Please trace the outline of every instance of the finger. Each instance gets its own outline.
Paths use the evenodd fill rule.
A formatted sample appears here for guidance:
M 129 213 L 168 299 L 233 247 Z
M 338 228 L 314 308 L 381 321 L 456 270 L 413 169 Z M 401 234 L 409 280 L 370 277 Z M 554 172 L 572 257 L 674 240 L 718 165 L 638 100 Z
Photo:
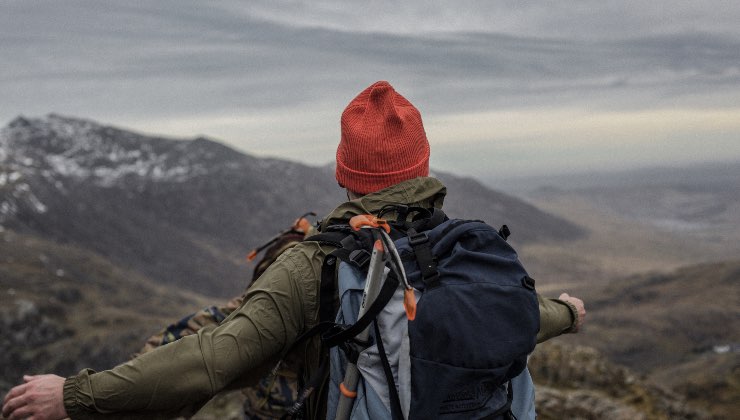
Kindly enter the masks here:
M 36 375 L 24 375 L 23 378 L 24 382 L 30 382 L 39 377 Z
M 22 420 L 29 419 L 34 414 L 32 410 L 29 406 L 24 406 L 17 409 L 10 414 L 10 416 L 5 416 L 10 420 Z
M 8 417 L 13 414 L 18 410 L 26 406 L 26 402 L 23 394 L 22 395 L 11 399 L 4 404 L 2 413 L 4 417 Z
M 559 297 L 560 300 L 565 300 L 569 298 L 570 296 L 566 293 L 562 293 Z
M 26 386 L 27 385 L 23 384 L 15 387 L 11 389 L 5 397 L 4 400 L 4 404 L 8 403 L 9 401 L 18 396 L 23 394 L 25 391 Z

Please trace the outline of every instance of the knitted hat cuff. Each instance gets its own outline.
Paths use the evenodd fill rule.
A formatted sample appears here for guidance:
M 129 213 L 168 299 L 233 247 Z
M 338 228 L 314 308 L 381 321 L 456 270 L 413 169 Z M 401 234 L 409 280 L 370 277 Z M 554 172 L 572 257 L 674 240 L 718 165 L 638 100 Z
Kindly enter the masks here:
M 415 165 L 395 172 L 379 173 L 375 173 L 359 171 L 348 167 L 338 160 L 336 167 L 336 179 L 341 186 L 362 195 L 378 191 L 406 180 L 429 175 L 429 148 L 427 148 L 425 157 Z

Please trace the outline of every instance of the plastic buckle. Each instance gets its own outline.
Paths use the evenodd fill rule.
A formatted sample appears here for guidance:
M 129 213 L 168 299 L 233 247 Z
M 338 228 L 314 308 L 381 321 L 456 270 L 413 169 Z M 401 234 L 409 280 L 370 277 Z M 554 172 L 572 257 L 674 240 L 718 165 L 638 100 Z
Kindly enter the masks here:
M 409 235 L 409 244 L 413 247 L 420 245 L 424 243 L 428 242 L 429 239 L 427 234 L 423 232 L 421 233 L 416 233 L 412 235 Z
M 349 256 L 349 261 L 358 266 L 359 267 L 363 267 L 369 263 L 371 256 L 370 252 L 364 249 L 358 249 L 351 252 Z
M 435 269 L 435 271 L 432 275 L 426 276 L 422 276 L 422 279 L 425 284 L 431 284 L 436 283 L 439 279 L 439 274 Z

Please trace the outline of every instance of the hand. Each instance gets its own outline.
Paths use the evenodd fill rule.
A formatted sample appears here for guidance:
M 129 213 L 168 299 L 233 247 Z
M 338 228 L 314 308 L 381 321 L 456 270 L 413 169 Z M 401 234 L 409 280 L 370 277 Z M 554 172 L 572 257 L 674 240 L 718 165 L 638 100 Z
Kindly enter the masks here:
M 562 293 L 559 297 L 560 300 L 567 302 L 573 305 L 576 309 L 576 318 L 573 327 L 569 332 L 573 333 L 577 333 L 581 329 L 583 324 L 585 320 L 586 312 L 584 304 L 582 300 L 578 298 L 570 296 L 566 293 Z
M 44 375 L 28 376 L 23 377 L 25 383 L 12 388 L 3 401 L 2 416 L 11 420 L 31 418 L 35 420 L 57 420 L 67 418 L 67 414 L 63 402 L 63 386 L 66 379 L 55 375 Z

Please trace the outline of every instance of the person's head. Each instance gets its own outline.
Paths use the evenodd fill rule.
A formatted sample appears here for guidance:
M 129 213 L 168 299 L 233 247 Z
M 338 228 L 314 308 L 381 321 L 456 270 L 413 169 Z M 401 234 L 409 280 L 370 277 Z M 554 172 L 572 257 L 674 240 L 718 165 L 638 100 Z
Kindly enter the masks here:
M 336 156 L 336 178 L 340 186 L 348 190 L 350 197 L 359 196 L 377 191 L 404 181 L 429 174 L 429 160 L 430 150 L 419 111 L 405 98 L 396 92 L 388 82 L 380 81 L 368 87 L 352 100 L 343 112 L 341 119 L 341 137 Z

